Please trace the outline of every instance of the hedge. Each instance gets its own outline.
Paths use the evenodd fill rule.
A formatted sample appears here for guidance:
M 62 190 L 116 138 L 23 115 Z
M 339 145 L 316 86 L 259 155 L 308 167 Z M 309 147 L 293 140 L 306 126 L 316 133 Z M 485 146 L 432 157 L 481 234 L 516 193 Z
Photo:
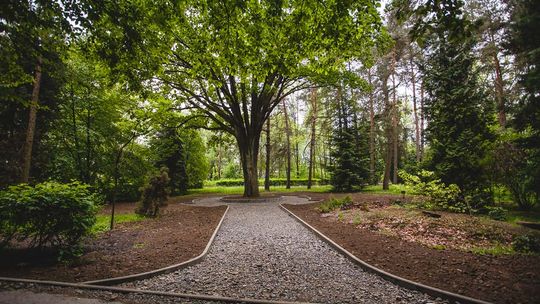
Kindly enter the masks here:
M 244 179 L 222 179 L 215 182 L 216 186 L 244 186 Z M 286 178 L 274 178 L 270 180 L 270 186 L 286 186 Z M 291 186 L 307 186 L 308 182 L 308 178 L 303 178 L 299 179 L 291 179 Z M 323 185 L 327 184 L 327 181 L 319 179 L 312 179 L 312 185 Z M 259 178 L 259 185 L 264 185 L 264 180 Z

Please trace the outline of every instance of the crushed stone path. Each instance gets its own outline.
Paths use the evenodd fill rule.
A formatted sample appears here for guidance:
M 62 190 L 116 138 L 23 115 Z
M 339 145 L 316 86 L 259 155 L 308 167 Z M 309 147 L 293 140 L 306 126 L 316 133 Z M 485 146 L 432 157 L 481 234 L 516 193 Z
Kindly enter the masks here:
M 225 219 L 206 257 L 199 263 L 182 270 L 148 279 L 122 284 L 126 287 L 173 292 L 207 294 L 239 298 L 327 303 L 446 303 L 440 299 L 435 299 L 423 293 L 402 288 L 375 275 L 364 271 L 328 245 L 280 209 L 278 201 L 267 203 L 229 203 L 230 207 Z M 309 203 L 307 199 L 296 197 L 283 197 L 282 203 L 296 204 Z M 194 202 L 198 205 L 222 205 L 218 198 L 207 198 Z

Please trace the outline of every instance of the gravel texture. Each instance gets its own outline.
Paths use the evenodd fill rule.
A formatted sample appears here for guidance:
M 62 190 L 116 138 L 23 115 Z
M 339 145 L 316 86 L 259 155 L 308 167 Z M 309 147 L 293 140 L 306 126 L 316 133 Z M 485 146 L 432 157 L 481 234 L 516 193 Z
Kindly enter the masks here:
M 405 289 L 364 271 L 322 241 L 278 207 L 279 202 L 264 203 L 229 203 L 230 208 L 219 232 L 207 256 L 199 263 L 188 268 L 149 279 L 122 284 L 126 287 L 173 292 L 206 294 L 240 298 L 250 298 L 270 300 L 299 301 L 322 303 L 445 303 L 443 301 L 418 292 Z M 195 201 L 196 205 L 221 205 L 219 198 L 209 198 Z M 307 199 L 295 197 L 284 197 L 281 202 L 291 204 L 308 203 Z
M 155 295 L 136 293 L 122 293 L 107 291 L 81 289 L 69 287 L 62 287 L 28 283 L 22 283 L 4 282 L 0 281 L 0 304 L 31 304 L 35 303 L 44 304 L 62 304 L 66 303 L 79 304 L 93 304 L 106 303 L 113 304 L 117 303 L 126 304 L 171 304 L 175 303 L 198 304 L 222 304 L 225 302 L 213 301 L 207 301 L 168 296 Z

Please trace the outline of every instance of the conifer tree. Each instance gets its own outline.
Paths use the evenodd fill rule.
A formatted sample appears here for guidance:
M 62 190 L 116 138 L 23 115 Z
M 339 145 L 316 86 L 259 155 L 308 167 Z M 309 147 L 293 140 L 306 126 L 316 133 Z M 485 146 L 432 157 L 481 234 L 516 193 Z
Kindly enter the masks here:
M 488 190 L 488 182 L 482 162 L 489 144 L 493 137 L 488 127 L 493 114 L 485 94 L 479 88 L 472 50 L 474 44 L 473 29 L 474 25 L 464 18 L 462 8 L 464 3 L 459 0 L 431 1 L 419 10 L 432 17 L 417 28 L 425 35 L 425 45 L 428 51 L 427 64 L 423 66 L 424 86 L 428 97 L 425 102 L 425 108 L 428 124 L 426 137 L 431 148 L 430 166 L 446 184 L 458 184 L 464 195 L 470 198 L 471 207 L 476 207 L 491 200 L 491 195 Z

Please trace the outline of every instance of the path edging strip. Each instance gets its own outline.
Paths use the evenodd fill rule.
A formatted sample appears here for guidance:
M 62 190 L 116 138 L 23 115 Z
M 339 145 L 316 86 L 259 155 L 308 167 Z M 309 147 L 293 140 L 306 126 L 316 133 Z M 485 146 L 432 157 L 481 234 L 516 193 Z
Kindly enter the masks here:
M 476 304 L 491 304 L 491 302 L 481 300 L 454 293 L 426 285 L 400 277 L 385 271 L 363 261 L 345 249 L 318 230 L 312 226 L 281 204 L 278 205 L 287 213 L 294 218 L 300 223 L 317 235 L 317 236 L 339 252 L 346 256 L 350 260 L 365 270 L 380 276 L 383 278 L 400 286 L 408 289 L 420 291 L 429 295 L 449 300 L 454 302 Z
M 80 283 L 72 283 L 52 281 L 45 281 L 37 280 L 0 277 L 0 281 L 15 283 L 34 284 L 46 285 L 60 287 L 83 289 L 114 292 L 127 294 L 130 293 L 172 297 L 210 301 L 233 303 L 245 303 L 268 304 L 310 304 L 310 303 L 264 300 L 260 299 L 242 298 L 237 298 L 199 294 L 178 293 L 149 290 L 134 289 L 119 287 L 95 285 Z
M 187 261 L 162 268 L 140 273 L 124 276 L 104 279 L 87 281 L 81 283 L 81 284 L 94 285 L 111 285 L 123 283 L 138 280 L 145 279 L 154 276 L 168 273 L 173 272 L 179 269 L 185 268 L 201 261 L 205 257 L 209 250 L 221 226 L 230 207 L 228 205 L 205 248 L 201 254 Z

